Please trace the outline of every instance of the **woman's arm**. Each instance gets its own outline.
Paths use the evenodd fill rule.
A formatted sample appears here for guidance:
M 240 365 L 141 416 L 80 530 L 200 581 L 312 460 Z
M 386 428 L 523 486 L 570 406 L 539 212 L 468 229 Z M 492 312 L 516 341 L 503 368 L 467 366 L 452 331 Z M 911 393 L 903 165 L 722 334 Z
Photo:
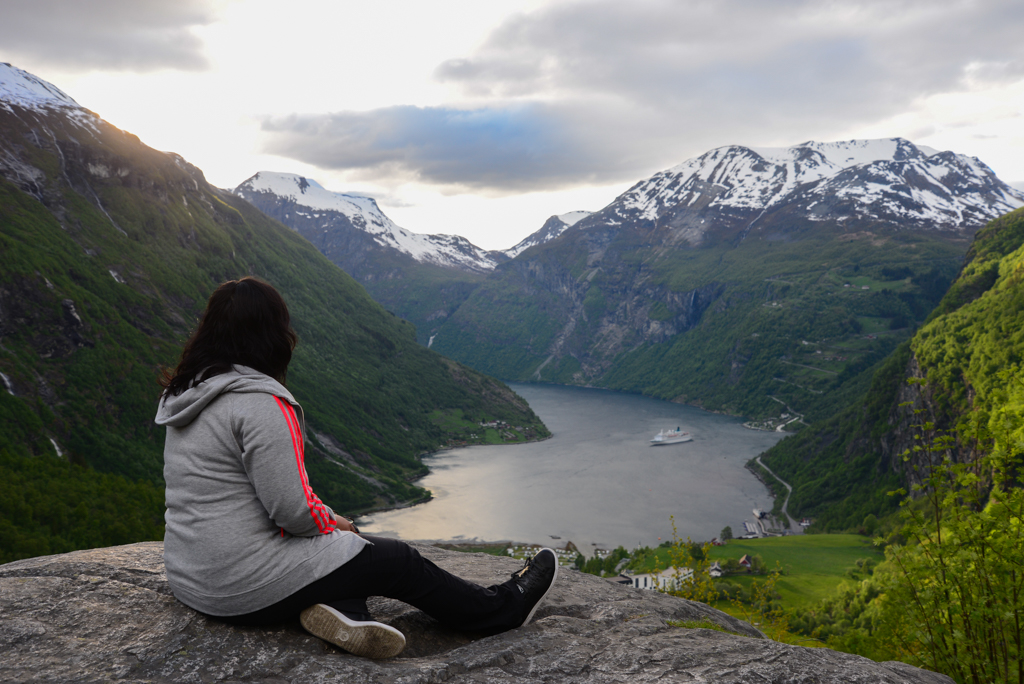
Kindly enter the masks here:
M 268 394 L 256 393 L 244 396 L 239 417 L 243 465 L 258 497 L 276 526 L 295 536 L 315 536 L 319 534 L 329 534 L 339 527 L 333 511 L 320 500 L 310 487 L 304 465 L 304 445 L 300 425 L 294 409 L 287 401 Z

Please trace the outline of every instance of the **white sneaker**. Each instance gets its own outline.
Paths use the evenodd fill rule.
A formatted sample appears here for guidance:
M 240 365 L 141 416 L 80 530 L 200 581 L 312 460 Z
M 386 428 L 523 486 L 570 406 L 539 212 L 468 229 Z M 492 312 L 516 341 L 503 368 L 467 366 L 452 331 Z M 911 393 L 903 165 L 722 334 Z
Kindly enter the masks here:
M 335 609 L 325 604 L 317 604 L 304 610 L 300 615 L 300 622 L 308 632 L 355 655 L 368 658 L 379 659 L 394 657 L 404 649 L 406 642 L 404 635 L 398 630 L 388 625 L 374 621 L 359 621 L 351 619 Z

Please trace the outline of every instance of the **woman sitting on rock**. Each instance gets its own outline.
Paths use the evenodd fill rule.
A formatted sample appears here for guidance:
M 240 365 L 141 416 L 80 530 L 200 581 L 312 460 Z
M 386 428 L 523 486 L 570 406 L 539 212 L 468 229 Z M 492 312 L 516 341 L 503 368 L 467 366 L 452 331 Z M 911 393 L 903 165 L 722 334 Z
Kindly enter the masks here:
M 169 586 L 180 601 L 203 613 L 237 625 L 267 625 L 299 618 L 305 630 L 356 655 L 380 659 L 397 655 L 406 645 L 402 632 L 371 619 L 365 600 L 375 594 L 412 604 L 448 627 L 492 635 L 527 623 L 557 576 L 557 559 L 550 549 L 542 550 L 508 581 L 486 588 L 451 575 L 399 540 L 360 535 L 354 525 L 321 502 L 309 485 L 304 466 L 304 422 L 301 409 L 285 386 L 286 372 L 296 340 L 285 301 L 273 287 L 252 277 L 224 283 L 211 296 L 198 328 L 187 341 L 174 374 L 165 373 L 156 423 L 167 426 L 165 449 L 166 517 L 164 557 Z

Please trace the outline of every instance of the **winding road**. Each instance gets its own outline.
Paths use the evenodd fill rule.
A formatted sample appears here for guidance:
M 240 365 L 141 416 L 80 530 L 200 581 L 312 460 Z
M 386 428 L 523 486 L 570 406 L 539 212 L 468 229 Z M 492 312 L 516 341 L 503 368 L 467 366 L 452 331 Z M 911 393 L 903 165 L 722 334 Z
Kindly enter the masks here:
M 780 482 L 787 488 L 787 495 L 782 507 L 782 512 L 790 522 L 790 528 L 793 534 L 803 534 L 803 528 L 798 521 L 790 516 L 787 509 L 790 496 L 792 492 L 792 487 L 784 481 L 761 461 L 760 455 L 755 458 L 757 463 Z

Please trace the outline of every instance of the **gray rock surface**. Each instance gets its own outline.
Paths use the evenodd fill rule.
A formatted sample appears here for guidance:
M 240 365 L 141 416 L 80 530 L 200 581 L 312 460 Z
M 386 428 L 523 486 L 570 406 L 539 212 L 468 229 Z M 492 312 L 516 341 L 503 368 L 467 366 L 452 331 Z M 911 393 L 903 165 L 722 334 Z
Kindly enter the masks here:
M 757 630 L 705 605 L 647 591 L 636 590 L 573 571 L 565 571 L 529 626 L 484 639 L 446 630 L 419 611 L 397 601 L 372 598 L 370 606 L 376 617 L 404 631 L 409 642 L 404 654 L 387 662 L 359 659 L 306 634 L 296 622 L 271 629 L 236 628 L 206 618 L 176 601 L 165 580 L 161 543 L 142 543 L 24 560 L 0 566 L 0 681 L 94 682 L 115 680 L 139 682 L 513 682 L 762 682 L 804 684 L 821 682 L 948 683 L 949 678 L 897 663 L 880 663 L 830 650 L 795 647 L 765 639 Z M 503 580 L 520 565 L 512 559 L 419 547 L 423 554 L 450 571 L 486 585 Z M 672 627 L 665 620 L 698 620 L 704 617 L 743 636 L 709 630 Z

